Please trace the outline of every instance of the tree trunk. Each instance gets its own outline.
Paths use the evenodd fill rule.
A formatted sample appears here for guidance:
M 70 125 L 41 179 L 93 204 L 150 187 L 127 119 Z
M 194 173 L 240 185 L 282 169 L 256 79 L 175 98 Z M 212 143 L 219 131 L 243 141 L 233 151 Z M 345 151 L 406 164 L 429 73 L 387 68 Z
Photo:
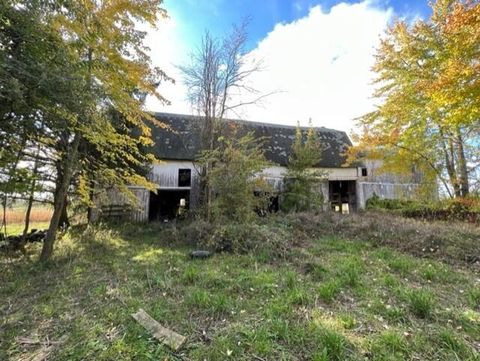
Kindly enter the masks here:
M 25 244 L 30 222 L 30 217 L 33 204 L 36 184 L 39 164 L 39 160 L 38 158 L 40 154 L 40 144 L 38 144 L 34 163 L 34 167 L 32 172 L 32 176 L 33 176 L 30 190 L 27 203 L 27 209 L 25 215 L 25 223 L 22 238 L 22 244 Z
M 455 166 L 455 160 L 453 146 L 451 139 L 448 139 L 448 149 L 443 140 L 442 143 L 445 159 L 445 163 L 450 182 L 453 188 L 455 197 L 460 197 L 460 189 L 459 185 L 456 171 Z
M 95 195 L 94 190 L 95 184 L 93 180 L 91 179 L 89 182 L 90 186 L 89 193 L 89 200 L 90 204 L 88 205 L 87 212 L 87 223 L 89 223 L 89 224 L 94 222 L 94 206 L 91 205 L 96 203 L 94 201 Z M 93 177 L 92 173 L 88 176 Z
M 68 188 L 71 182 L 78 153 L 78 150 L 81 137 L 79 133 L 76 133 L 73 141 L 70 147 L 70 151 L 65 160 L 61 165 L 62 169 L 61 180 L 57 186 L 57 189 L 55 193 L 54 210 L 40 256 L 40 261 L 44 262 L 50 259 L 53 253 L 53 249 L 57 230 L 58 229 L 63 216 L 65 216 L 66 199 L 68 191 Z
M 463 139 L 460 129 L 458 127 L 456 134 L 456 150 L 458 162 L 459 184 L 461 196 L 466 197 L 469 193 L 469 181 L 468 176 L 467 163 L 465 155 Z
M 59 223 L 59 227 L 64 231 L 68 230 L 68 229 L 70 226 L 67 209 L 68 209 L 68 195 L 65 195 L 64 204 L 63 202 L 63 207 Z

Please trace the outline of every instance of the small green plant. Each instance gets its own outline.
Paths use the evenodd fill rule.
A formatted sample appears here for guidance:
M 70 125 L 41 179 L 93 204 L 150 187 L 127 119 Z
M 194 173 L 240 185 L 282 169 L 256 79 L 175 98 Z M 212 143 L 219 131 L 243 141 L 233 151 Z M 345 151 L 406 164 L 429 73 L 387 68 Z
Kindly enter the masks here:
M 389 321 L 394 322 L 401 322 L 405 321 L 406 318 L 405 311 L 401 308 L 394 306 L 390 306 L 392 307 L 386 307 L 385 310 L 385 316 Z
M 399 273 L 404 276 L 408 275 L 414 266 L 412 261 L 408 258 L 404 256 L 398 255 L 395 256 L 395 257 L 388 262 L 389 267 L 393 270 Z
M 471 307 L 475 309 L 480 309 L 480 287 L 472 287 L 468 292 L 468 300 Z
M 309 303 L 310 299 L 309 293 L 302 289 L 298 288 L 291 288 L 287 293 L 287 299 L 289 304 L 296 305 L 306 305 Z
M 210 295 L 205 290 L 201 289 L 196 289 L 187 297 L 186 302 L 189 306 L 206 309 L 210 306 Z
M 429 291 L 424 289 L 412 289 L 406 293 L 406 297 L 409 304 L 409 308 L 413 314 L 420 318 L 427 318 L 431 316 L 436 302 L 435 299 L 435 295 Z
M 230 306 L 230 301 L 227 295 L 223 293 L 219 292 L 218 293 L 214 295 L 211 299 L 209 303 L 209 309 L 212 314 L 222 314 L 227 312 L 231 305 Z
M 391 359 L 404 358 L 404 357 L 408 351 L 408 344 L 404 336 L 398 332 L 393 330 L 389 330 L 382 333 L 373 341 L 372 348 L 376 356 L 382 356 L 378 358 L 384 360 L 383 356 L 389 356 L 387 359 Z
M 287 271 L 285 275 L 285 284 L 288 289 L 292 289 L 297 285 L 298 281 L 297 277 L 297 273 L 296 273 L 292 271 Z
M 193 284 L 199 277 L 199 271 L 197 267 L 193 265 L 188 265 L 185 269 L 182 276 L 185 283 L 189 284 Z
M 422 277 L 428 281 L 432 281 L 436 279 L 438 274 L 437 270 L 433 265 L 429 263 L 429 264 L 421 269 L 421 273 Z
M 342 287 L 341 288 L 341 284 L 342 283 L 337 280 L 330 280 L 325 283 L 322 284 L 318 289 L 318 294 L 320 298 L 324 301 L 328 303 L 331 303 L 340 292 Z
M 442 348 L 446 349 L 453 352 L 457 354 L 461 353 L 465 348 L 465 346 L 458 338 L 452 330 L 448 328 L 444 328 L 446 329 L 441 330 L 438 336 L 438 338 Z
M 363 271 L 363 267 L 359 259 L 355 258 L 351 258 L 346 260 L 344 264 L 340 268 L 339 275 L 343 283 L 348 286 L 353 287 L 358 286 L 360 278 Z
M 347 348 L 347 343 L 344 337 L 338 333 L 332 330 L 325 329 L 321 331 L 320 340 L 320 344 L 323 348 L 321 353 L 322 357 L 326 356 L 325 360 L 344 360 L 344 356 Z
M 355 317 L 349 314 L 343 314 L 339 316 L 341 324 L 342 325 L 344 329 L 349 330 L 354 328 L 357 324 Z
M 312 267 L 311 273 L 310 273 L 313 280 L 318 281 L 319 281 L 323 280 L 328 272 L 328 270 L 324 267 L 320 265 L 316 264 Z
M 391 289 L 392 289 L 399 286 L 400 283 L 398 279 L 394 276 L 390 274 L 386 274 L 383 278 L 383 282 L 385 285 L 387 287 Z

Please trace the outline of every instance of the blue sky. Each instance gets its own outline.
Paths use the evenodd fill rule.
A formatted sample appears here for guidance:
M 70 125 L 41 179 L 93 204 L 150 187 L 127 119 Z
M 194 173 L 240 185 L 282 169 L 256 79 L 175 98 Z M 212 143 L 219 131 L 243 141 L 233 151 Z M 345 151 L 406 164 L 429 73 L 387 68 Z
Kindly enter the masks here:
M 373 82 L 375 75 L 371 70 L 376 49 L 389 24 L 399 18 L 410 20 L 429 17 L 430 13 L 427 0 L 360 0 L 356 1 L 305 0 L 164 0 L 170 18 L 161 22 L 158 30 L 149 32 L 148 42 L 154 64 L 160 67 L 176 80 L 175 84 L 162 84 L 159 92 L 172 103 L 167 106 L 152 99 L 147 100 L 147 108 L 151 110 L 190 114 L 195 113 L 186 99 L 187 90 L 177 66 L 188 63 L 191 53 L 200 42 L 203 32 L 207 29 L 215 36 L 220 38 L 231 30 L 232 23 L 240 23 L 246 16 L 251 18 L 249 28 L 248 57 L 262 60 L 264 71 L 251 77 L 249 85 L 262 94 L 276 92 L 259 104 L 242 108 L 229 116 L 247 120 L 294 125 L 298 122 L 307 124 L 310 118 L 314 125 L 349 131 L 356 130 L 356 118 L 375 109 L 377 102 L 372 96 L 374 89 Z M 242 101 L 249 101 L 248 95 L 243 97 Z
M 182 33 L 184 40 L 193 45 L 198 39 L 200 34 L 206 29 L 219 36 L 229 29 L 232 24 L 241 22 L 244 17 L 251 17 L 248 48 L 253 48 L 257 42 L 267 35 L 277 23 L 288 23 L 303 17 L 307 15 L 310 8 L 319 5 L 327 12 L 338 3 L 357 3 L 361 1 L 313 0 L 165 0 L 165 6 L 170 15 L 182 24 Z M 396 14 L 407 17 L 418 16 L 426 17 L 431 13 L 427 0 L 376 0 L 371 3 L 378 8 L 393 8 Z

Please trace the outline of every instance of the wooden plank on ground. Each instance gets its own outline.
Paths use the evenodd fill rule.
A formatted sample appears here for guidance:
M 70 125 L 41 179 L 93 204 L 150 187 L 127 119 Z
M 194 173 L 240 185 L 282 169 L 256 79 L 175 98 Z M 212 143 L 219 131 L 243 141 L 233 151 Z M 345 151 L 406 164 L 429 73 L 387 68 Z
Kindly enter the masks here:
M 157 339 L 161 342 L 165 344 L 175 351 L 176 351 L 183 345 L 187 338 L 171 330 L 164 327 L 149 315 L 142 309 L 140 309 L 135 313 L 131 316 L 148 331 Z

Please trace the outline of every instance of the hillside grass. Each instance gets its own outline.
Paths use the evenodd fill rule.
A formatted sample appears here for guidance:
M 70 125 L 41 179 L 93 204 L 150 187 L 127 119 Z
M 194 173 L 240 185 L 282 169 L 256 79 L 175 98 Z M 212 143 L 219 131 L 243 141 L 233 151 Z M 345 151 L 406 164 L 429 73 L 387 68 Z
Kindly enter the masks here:
M 272 259 L 266 252 L 238 255 L 222 253 L 205 260 L 194 260 L 187 257 L 191 248 L 178 242 L 178 230 L 170 226 L 151 224 L 118 226 L 113 229 L 102 227 L 74 229 L 60 241 L 53 262 L 43 265 L 24 259 L 3 259 L 0 268 L 0 360 L 24 359 L 35 354 L 43 344 L 53 343 L 52 360 L 392 360 L 480 360 L 480 276 L 477 269 L 463 264 L 448 264 L 432 259 L 419 258 L 375 243 L 325 235 L 311 238 L 291 250 L 285 259 Z M 134 321 L 130 315 L 141 307 L 162 324 L 186 336 L 188 341 L 177 354 L 163 346 Z M 29 252 L 38 255 L 40 244 L 30 245 Z M 32 344 L 23 343 L 21 337 L 40 342 Z M 60 347 L 53 344 L 63 337 L 67 338 Z

